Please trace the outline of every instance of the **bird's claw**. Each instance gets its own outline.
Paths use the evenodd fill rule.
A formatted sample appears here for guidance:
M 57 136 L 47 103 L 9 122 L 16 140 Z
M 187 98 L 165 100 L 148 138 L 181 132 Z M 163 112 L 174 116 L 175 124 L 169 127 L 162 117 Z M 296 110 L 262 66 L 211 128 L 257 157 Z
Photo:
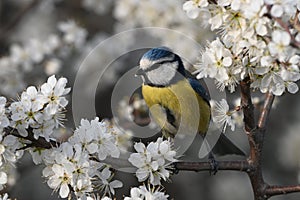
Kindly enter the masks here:
M 209 173 L 211 174 L 209 175 L 215 175 L 218 171 L 219 166 L 217 161 L 215 160 L 214 156 L 210 156 L 209 159 L 209 163 L 210 161 L 211 168 Z

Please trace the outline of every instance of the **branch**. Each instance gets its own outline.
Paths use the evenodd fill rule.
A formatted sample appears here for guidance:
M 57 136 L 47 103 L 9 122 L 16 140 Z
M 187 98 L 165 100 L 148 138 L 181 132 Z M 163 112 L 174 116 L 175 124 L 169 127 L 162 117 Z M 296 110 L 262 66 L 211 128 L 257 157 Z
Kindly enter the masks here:
M 269 186 L 266 190 L 266 195 L 269 197 L 277 195 L 282 195 L 290 193 L 300 192 L 300 185 L 295 185 L 291 186 Z
M 241 90 L 241 105 L 243 110 L 244 116 L 245 129 L 248 133 L 255 129 L 254 111 L 254 107 L 252 102 L 250 88 L 250 78 L 248 77 L 243 80 L 242 80 L 240 84 Z
M 7 134 L 8 135 L 10 134 L 16 137 L 26 140 L 30 141 L 31 143 L 27 145 L 20 149 L 25 149 L 31 147 L 36 147 L 41 148 L 48 149 L 59 146 L 59 142 L 57 142 L 53 140 L 49 140 L 49 142 L 44 139 L 46 138 L 40 137 L 37 139 L 34 138 L 34 134 L 33 134 L 32 130 L 27 130 L 28 132 L 28 136 L 25 137 L 20 135 L 16 130 L 17 129 L 10 128 L 6 128 L 5 131 Z
M 249 172 L 248 174 L 252 187 L 254 195 L 254 200 L 263 200 L 267 199 L 265 192 L 267 185 L 263 179 L 261 163 L 262 150 L 264 138 L 265 129 L 261 129 L 257 128 L 255 124 L 254 111 L 254 107 L 252 103 L 251 97 L 250 86 L 250 81 L 249 76 L 240 82 L 241 90 L 241 103 L 243 110 L 244 118 L 245 130 L 247 134 L 250 148 L 250 153 L 248 161 L 254 168 L 254 170 Z M 267 117 L 268 115 L 267 110 L 263 116 Z M 264 117 L 260 117 L 261 120 Z
M 263 129 L 267 128 L 266 127 L 267 121 L 269 117 L 269 114 L 271 110 L 274 99 L 274 95 L 272 93 L 268 92 L 266 95 L 266 97 L 264 105 L 258 122 L 258 128 Z
M 197 172 L 202 171 L 208 171 L 212 169 L 211 164 L 211 162 L 177 162 L 172 164 L 175 170 L 174 169 L 175 172 L 180 171 L 193 171 Z M 218 161 L 218 170 L 230 170 L 239 171 L 248 172 L 253 170 L 253 166 L 251 165 L 246 161 Z
M 250 86 L 250 79 L 251 78 L 247 77 L 245 79 L 241 81 L 240 85 L 241 89 L 241 106 L 243 110 L 245 130 L 248 136 L 248 138 L 250 149 L 250 156 L 251 160 L 255 160 L 256 154 L 255 156 L 256 152 L 255 150 L 256 148 L 255 138 L 254 140 L 253 132 L 256 128 L 254 114 L 254 108 L 251 97 Z

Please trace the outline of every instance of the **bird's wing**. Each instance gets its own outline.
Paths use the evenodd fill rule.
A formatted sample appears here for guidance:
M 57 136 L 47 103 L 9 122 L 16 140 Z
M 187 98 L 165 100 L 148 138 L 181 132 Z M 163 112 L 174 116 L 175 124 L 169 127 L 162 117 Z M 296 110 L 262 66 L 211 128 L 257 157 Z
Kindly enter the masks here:
M 197 79 L 189 78 L 188 79 L 188 80 L 194 91 L 198 94 L 209 104 L 210 98 L 210 96 L 208 92 Z

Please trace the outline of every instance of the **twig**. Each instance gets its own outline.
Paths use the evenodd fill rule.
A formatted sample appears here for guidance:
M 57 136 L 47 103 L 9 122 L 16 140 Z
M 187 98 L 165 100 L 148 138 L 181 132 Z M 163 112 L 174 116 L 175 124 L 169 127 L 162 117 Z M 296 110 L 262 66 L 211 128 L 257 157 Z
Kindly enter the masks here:
M 180 171 L 178 170 L 187 171 L 196 171 L 194 172 L 206 171 L 211 170 L 211 163 L 209 162 L 175 162 L 177 163 L 173 163 L 173 164 L 175 171 Z M 246 160 L 244 161 L 218 161 L 218 170 L 230 170 L 248 172 L 254 169 L 253 168 Z
M 300 185 L 295 185 L 291 186 L 271 186 L 267 187 L 266 191 L 266 195 L 269 197 L 271 197 L 277 195 L 282 195 L 290 193 L 300 192 Z
M 240 82 L 241 92 L 241 106 L 243 110 L 245 131 L 247 133 L 248 137 L 249 144 L 250 148 L 250 159 L 253 160 L 256 155 L 256 145 L 255 140 L 253 136 L 253 130 L 254 132 L 256 128 L 254 114 L 254 108 L 251 97 L 250 86 L 250 78 L 248 77 L 246 78 Z
M 25 137 L 26 136 L 22 136 L 15 130 L 17 129 L 7 128 L 6 127 L 5 132 L 8 134 L 14 135 L 16 137 L 26 140 L 30 141 L 31 143 L 27 145 L 20 149 L 25 149 L 31 147 L 36 147 L 41 148 L 48 149 L 59 146 L 59 143 L 53 140 L 49 140 L 49 142 L 44 139 L 46 138 L 40 137 L 37 139 L 34 138 L 34 134 L 33 134 L 32 130 L 26 130 L 28 131 L 28 135 Z
M 274 99 L 274 95 L 270 92 L 266 94 L 266 97 L 262 112 L 261 113 L 258 123 L 258 128 L 263 129 L 267 128 L 266 127 L 267 121 L 269 117 L 270 110 L 271 110 Z

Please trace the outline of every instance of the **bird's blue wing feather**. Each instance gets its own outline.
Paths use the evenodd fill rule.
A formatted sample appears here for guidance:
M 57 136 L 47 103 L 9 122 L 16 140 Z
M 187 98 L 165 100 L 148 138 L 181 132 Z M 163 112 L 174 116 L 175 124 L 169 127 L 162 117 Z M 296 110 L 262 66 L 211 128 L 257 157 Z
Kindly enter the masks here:
M 201 84 L 198 80 L 192 78 L 188 78 L 188 80 L 190 84 L 196 93 L 198 93 L 203 99 L 209 103 L 210 99 L 210 97 L 207 91 Z

